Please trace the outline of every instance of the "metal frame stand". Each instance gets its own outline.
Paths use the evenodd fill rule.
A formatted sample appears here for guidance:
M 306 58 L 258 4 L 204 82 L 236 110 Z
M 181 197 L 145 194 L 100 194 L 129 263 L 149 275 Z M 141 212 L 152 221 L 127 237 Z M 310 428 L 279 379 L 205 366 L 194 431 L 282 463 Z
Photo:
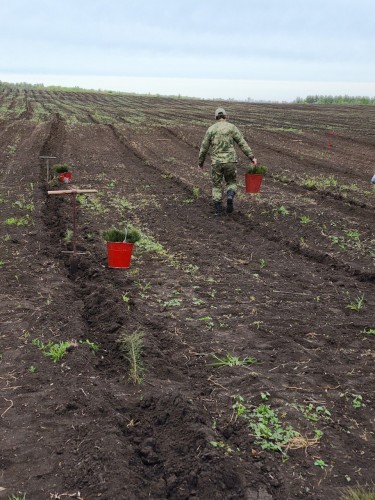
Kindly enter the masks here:
M 50 179 L 49 180 L 50 174 L 49 176 L 50 172 L 49 160 L 51 159 L 55 159 L 58 157 L 50 156 L 39 156 L 39 158 L 47 160 L 46 161 L 46 182 L 48 183 Z
M 98 191 L 94 189 L 71 189 L 69 190 L 63 190 L 47 191 L 48 195 L 68 195 L 72 196 L 72 204 L 73 226 L 73 240 L 72 238 L 73 250 L 71 251 L 66 251 L 63 253 L 72 253 L 74 257 L 77 255 L 77 248 L 76 250 L 77 238 L 77 202 L 76 198 L 77 194 L 90 193 L 97 193 Z M 78 252 L 79 254 L 83 254 L 86 252 Z

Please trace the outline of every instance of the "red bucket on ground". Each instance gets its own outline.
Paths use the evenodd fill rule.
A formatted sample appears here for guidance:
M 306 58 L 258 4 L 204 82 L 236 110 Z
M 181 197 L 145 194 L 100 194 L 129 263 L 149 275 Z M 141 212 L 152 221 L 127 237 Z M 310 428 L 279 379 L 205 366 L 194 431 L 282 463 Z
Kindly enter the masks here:
M 129 268 L 131 260 L 134 244 L 130 243 L 122 242 L 107 242 L 108 267 L 113 268 Z
M 251 193 L 258 193 L 262 184 L 263 176 L 262 174 L 245 174 L 245 186 L 246 192 Z
M 58 174 L 59 181 L 62 183 L 70 183 L 72 179 L 72 172 L 63 172 Z

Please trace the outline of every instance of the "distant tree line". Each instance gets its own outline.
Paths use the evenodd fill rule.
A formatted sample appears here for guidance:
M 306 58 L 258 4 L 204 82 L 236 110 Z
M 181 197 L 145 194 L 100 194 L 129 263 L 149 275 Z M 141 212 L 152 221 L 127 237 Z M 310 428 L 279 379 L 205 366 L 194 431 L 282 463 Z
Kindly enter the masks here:
M 0 90 L 11 89 L 21 90 L 38 89 L 42 89 L 44 88 L 44 84 L 40 83 L 32 84 L 24 82 L 16 83 L 12 83 L 0 81 Z
M 310 95 L 303 99 L 299 97 L 293 101 L 294 103 L 307 104 L 342 104 L 365 105 L 375 105 L 375 97 L 359 96 L 339 95 L 335 96 L 329 95 Z
M 66 87 L 53 85 L 49 86 L 46 86 L 42 83 L 31 84 L 26 82 L 11 83 L 7 82 L 0 81 L 0 90 L 10 89 L 17 90 L 54 90 L 69 91 L 73 91 L 78 92 L 76 91 L 88 92 L 95 91 L 93 90 L 89 90 L 81 88 L 77 86 L 73 87 Z

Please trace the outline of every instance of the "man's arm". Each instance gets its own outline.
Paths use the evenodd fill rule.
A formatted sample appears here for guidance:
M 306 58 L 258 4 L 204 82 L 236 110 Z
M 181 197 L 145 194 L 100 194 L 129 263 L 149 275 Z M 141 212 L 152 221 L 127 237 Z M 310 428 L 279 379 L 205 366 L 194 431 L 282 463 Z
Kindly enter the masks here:
M 210 147 L 211 140 L 211 136 L 209 132 L 207 131 L 203 139 L 199 153 L 198 161 L 198 165 L 202 168 L 205 161 L 206 156 Z
M 251 161 L 255 160 L 254 155 L 250 147 L 245 140 L 237 127 L 235 127 L 233 138 L 243 152 Z

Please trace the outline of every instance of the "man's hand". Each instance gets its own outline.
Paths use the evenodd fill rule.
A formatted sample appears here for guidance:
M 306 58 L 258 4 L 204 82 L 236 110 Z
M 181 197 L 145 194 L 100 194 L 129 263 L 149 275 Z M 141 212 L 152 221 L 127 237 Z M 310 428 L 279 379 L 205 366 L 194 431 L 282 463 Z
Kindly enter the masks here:
M 257 160 L 258 159 L 254 158 L 250 160 L 252 161 L 251 162 L 256 166 L 257 164 Z

